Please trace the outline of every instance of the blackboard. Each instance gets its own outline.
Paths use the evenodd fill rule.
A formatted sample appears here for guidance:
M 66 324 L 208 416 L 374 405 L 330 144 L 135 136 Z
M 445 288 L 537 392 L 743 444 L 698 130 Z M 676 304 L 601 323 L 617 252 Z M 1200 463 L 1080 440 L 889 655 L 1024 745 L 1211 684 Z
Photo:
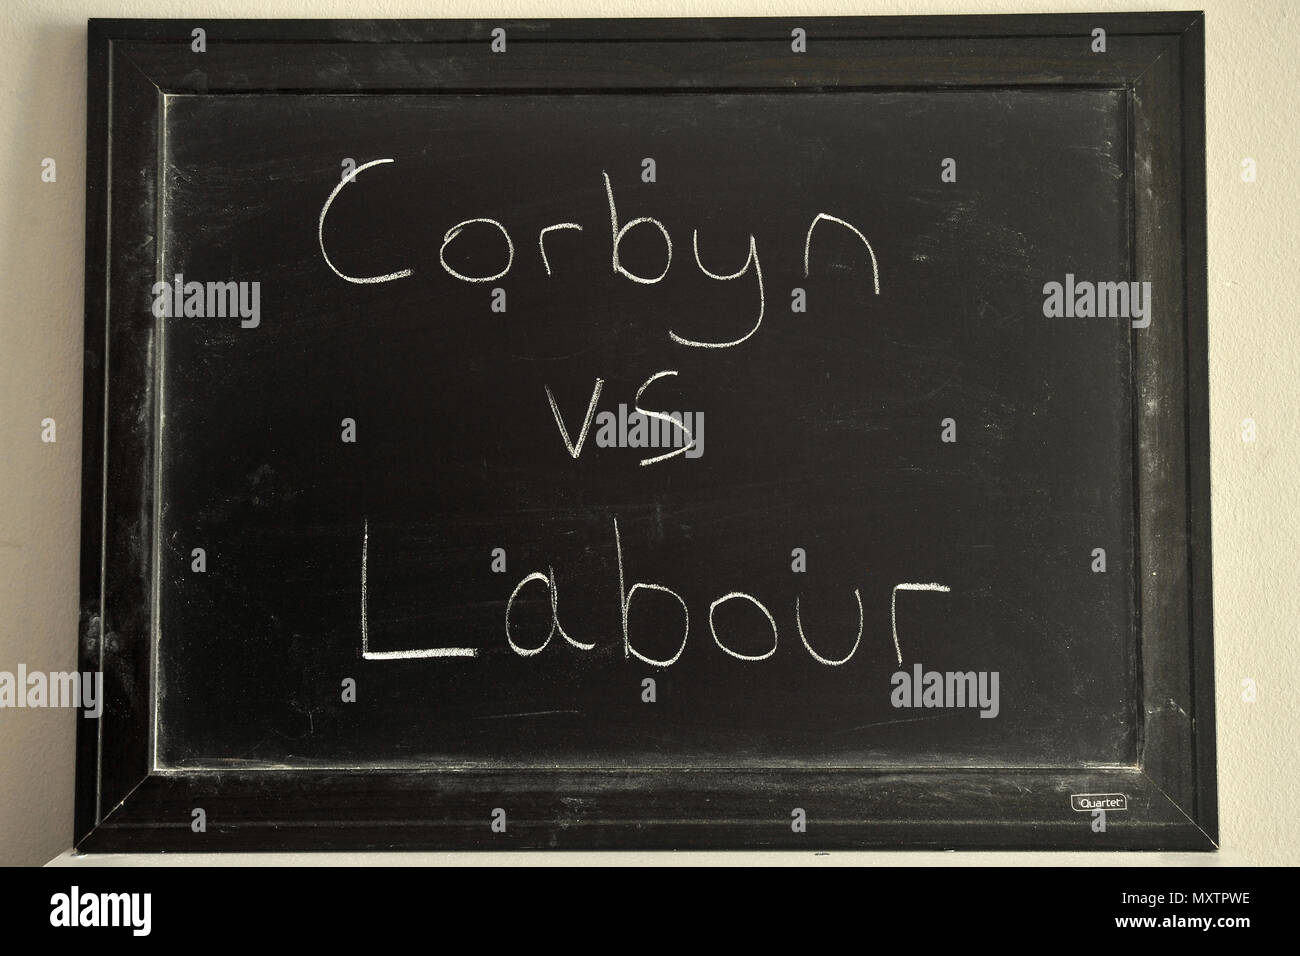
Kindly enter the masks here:
M 82 669 L 105 671 L 106 713 L 81 733 L 77 840 L 87 848 L 1074 846 L 1090 848 L 1213 848 L 1216 829 L 1208 592 L 1201 20 L 1173 14 L 1109 17 L 472 23 L 91 21 Z

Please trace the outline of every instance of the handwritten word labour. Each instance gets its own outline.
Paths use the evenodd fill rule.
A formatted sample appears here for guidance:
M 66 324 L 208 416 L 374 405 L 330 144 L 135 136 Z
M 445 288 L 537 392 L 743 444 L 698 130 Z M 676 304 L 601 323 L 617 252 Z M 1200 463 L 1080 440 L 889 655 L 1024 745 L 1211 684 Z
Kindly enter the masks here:
M 691 624 L 689 607 L 680 594 L 663 584 L 639 581 L 627 586 L 620 533 L 616 517 L 613 522 L 616 549 L 622 638 L 624 657 L 662 668 L 670 667 L 680 659 L 689 641 Z M 559 593 L 554 569 L 549 567 L 546 572 L 536 571 L 529 573 L 518 582 L 507 600 L 504 617 L 505 638 L 511 650 L 520 657 L 532 657 L 542 653 L 557 634 L 573 647 L 583 651 L 592 651 L 597 644 L 579 640 L 566 632 L 559 619 Z M 747 662 L 759 662 L 769 659 L 776 653 L 779 642 L 779 629 L 773 614 L 755 595 L 733 590 L 718 597 L 709 605 L 708 626 L 715 645 L 732 658 Z M 681 606 L 682 634 L 676 650 L 671 656 L 658 658 L 647 655 L 632 644 L 629 625 L 636 595 L 641 591 L 666 594 Z M 771 634 L 771 646 L 761 653 L 746 654 L 728 645 L 717 626 L 716 613 L 719 607 L 733 600 L 748 603 L 758 611 Z M 448 647 L 376 652 L 370 648 L 367 601 L 368 521 L 362 547 L 361 574 L 361 622 L 363 659 L 378 660 L 429 658 L 477 658 L 479 648 Z M 550 609 L 550 624 L 546 638 L 534 647 L 520 643 L 511 628 L 513 607 L 522 593 L 531 586 L 544 588 Z M 848 663 L 856 653 L 863 637 L 864 617 L 860 590 L 853 589 L 859 620 L 856 638 L 847 654 L 839 658 L 825 656 L 814 647 L 804 630 L 798 596 L 794 603 L 795 628 L 805 649 L 812 658 L 823 665 L 837 667 Z M 891 626 L 895 651 L 900 665 L 903 658 L 897 626 L 897 596 L 900 591 L 950 592 L 950 588 L 942 584 L 906 582 L 894 585 L 891 591 Z
M 649 216 L 642 216 L 624 221 L 620 216 L 609 174 L 601 172 L 609 211 L 610 267 L 613 273 L 635 283 L 653 285 L 663 281 L 672 267 L 675 249 L 670 231 L 662 221 Z M 444 271 L 457 280 L 468 283 L 486 283 L 501 280 L 509 274 L 516 260 L 516 246 L 513 236 L 505 224 L 488 216 L 460 221 L 446 230 L 439 251 L 439 261 Z M 697 229 L 692 231 L 692 248 L 695 265 L 704 276 L 719 281 L 735 281 L 751 275 L 757 298 L 757 317 L 752 327 L 740 337 L 720 340 L 703 340 L 668 331 L 673 342 L 686 347 L 720 349 L 740 345 L 757 332 L 764 318 L 766 301 L 763 273 L 756 240 L 752 232 L 748 237 L 748 247 L 743 265 L 734 272 L 714 272 L 701 262 Z M 505 265 L 494 272 L 472 275 L 459 271 L 447 262 L 447 252 L 470 228 L 494 230 L 499 234 Z M 321 209 L 318 221 L 318 243 L 325 263 L 336 276 L 350 283 L 375 284 L 395 281 L 414 275 L 414 269 L 405 266 L 379 275 L 359 276 L 346 273 L 331 259 L 325 244 L 325 223 L 331 207 L 343 190 L 363 172 L 380 165 L 394 163 L 393 158 L 382 158 L 360 165 L 334 187 Z M 657 230 L 663 242 L 663 267 L 657 274 L 641 274 L 627 267 L 620 254 L 622 243 L 630 232 L 637 228 Z M 875 252 L 865 235 L 847 220 L 820 211 L 812 218 L 805 237 L 803 256 L 804 277 L 810 275 L 812 239 L 817 226 L 824 222 L 846 229 L 864 244 L 871 260 L 873 293 L 880 294 L 879 268 Z M 537 248 L 547 276 L 552 275 L 564 253 L 561 234 L 585 231 L 582 224 L 567 221 L 542 225 L 537 233 Z

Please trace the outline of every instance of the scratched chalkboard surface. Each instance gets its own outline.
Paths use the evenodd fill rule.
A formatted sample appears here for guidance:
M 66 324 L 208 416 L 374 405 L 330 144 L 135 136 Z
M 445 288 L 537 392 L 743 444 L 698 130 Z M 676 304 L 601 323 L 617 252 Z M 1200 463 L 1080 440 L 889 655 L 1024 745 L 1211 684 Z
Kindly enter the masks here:
M 162 586 L 160 756 L 166 764 L 303 763 L 743 764 L 795 760 L 841 763 L 1015 765 L 1124 762 L 1134 757 L 1135 706 L 1128 321 L 1043 317 L 1043 284 L 1053 278 L 1121 275 L 1130 256 L 1122 174 L 1126 121 L 1118 93 L 979 90 L 946 92 L 627 95 L 180 98 L 167 111 L 165 276 L 258 279 L 258 321 L 178 315 L 164 320 L 163 538 L 172 554 Z M 926 670 L 999 674 L 983 708 L 905 709 L 892 705 L 893 673 Z M 663 447 L 626 447 L 636 407 L 684 416 Z M 464 648 L 477 656 L 361 658 L 368 653 Z M 344 677 L 357 680 L 356 704 L 337 706 Z M 956 182 L 942 181 L 941 158 L 960 156 Z M 340 156 L 362 167 L 341 189 Z M 1106 549 L 1107 573 L 1092 573 L 1092 548 Z M 188 554 L 201 544 L 207 571 L 193 574 Z M 945 591 L 893 591 L 899 583 L 941 584 Z M 643 701 L 643 678 L 656 679 L 654 703 Z
M 83 846 L 185 848 L 200 805 L 220 847 L 805 846 L 1032 846 L 1213 847 L 1215 828 L 1205 377 L 1201 29 L 1195 15 L 1153 14 L 1094 22 L 1075 17 L 914 20 L 221 23 L 107 21 L 91 24 L 82 662 L 105 673 L 104 717 L 80 735 L 78 838 Z

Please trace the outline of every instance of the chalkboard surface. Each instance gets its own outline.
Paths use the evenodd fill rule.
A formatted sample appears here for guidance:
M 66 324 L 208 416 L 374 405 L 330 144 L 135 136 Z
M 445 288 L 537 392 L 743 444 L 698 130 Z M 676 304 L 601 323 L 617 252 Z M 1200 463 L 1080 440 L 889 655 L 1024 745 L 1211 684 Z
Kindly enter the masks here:
M 1065 275 L 1120 277 L 1128 260 L 1122 98 L 1114 91 L 954 91 L 771 95 L 182 98 L 168 109 L 164 275 L 260 280 L 260 323 L 184 316 L 164 319 L 163 534 L 161 756 L 165 763 L 302 762 L 747 763 L 777 760 L 1004 765 L 1132 760 L 1136 719 L 1127 320 L 1043 317 L 1043 283 Z M 904 669 L 999 672 L 1000 709 L 992 720 L 971 709 L 911 713 L 891 706 L 893 587 L 901 582 L 942 583 L 948 592 L 900 593 L 898 635 Z M 639 388 L 665 370 L 638 403 L 645 409 L 684 413 L 695 451 L 642 466 L 670 448 L 602 447 L 596 418 L 575 458 L 564 440 L 577 441 L 598 380 L 597 413 L 635 413 Z M 537 655 L 524 656 L 507 641 L 506 602 L 525 577 L 553 573 L 559 631 Z M 550 582 L 533 578 L 511 608 L 511 639 L 530 652 L 551 633 Z M 472 647 L 478 657 L 360 660 L 363 544 L 369 650 Z M 340 157 L 381 160 L 335 194 L 318 243 L 319 213 L 340 179 Z M 618 545 L 626 578 L 673 589 L 633 595 L 624 643 Z M 610 196 L 622 225 L 650 218 L 620 241 L 619 266 L 653 285 L 614 272 Z M 446 231 L 476 217 L 502 224 L 473 223 L 445 249 L 449 267 L 490 282 L 458 281 L 438 260 Z M 337 707 L 341 678 L 357 679 L 356 706 Z M 941 159 L 960 156 L 957 183 L 941 182 Z M 412 274 L 382 283 L 345 282 L 345 275 Z M 565 221 L 583 228 L 549 233 L 543 261 L 538 232 Z M 1107 573 L 1091 572 L 1093 547 L 1106 548 Z M 206 548 L 206 574 L 191 573 L 194 546 Z M 657 678 L 655 704 L 642 702 L 644 677 Z
M 88 301 L 88 322 L 110 322 L 104 434 L 109 465 L 88 452 L 88 495 L 138 448 L 135 473 L 88 505 L 86 655 L 108 655 L 108 749 L 144 747 L 148 786 L 135 804 L 157 840 L 190 795 L 211 786 L 258 820 L 257 788 L 429 787 L 447 793 L 484 773 L 564 803 L 565 823 L 532 808 L 537 846 L 575 832 L 577 845 L 700 845 L 646 825 L 726 780 L 652 774 L 758 773 L 748 790 L 772 795 L 802 772 L 851 774 L 812 789 L 833 794 L 840 843 L 910 845 L 872 820 L 984 819 L 978 838 L 934 837 L 950 845 L 1019 845 L 1046 818 L 1059 846 L 1088 839 L 1087 792 L 1122 792 L 1137 827 L 1123 846 L 1206 845 L 1213 830 L 1213 779 L 1188 714 L 1205 711 L 1208 651 L 1194 659 L 1188 548 L 1200 529 L 1199 411 L 1198 336 L 1194 248 L 1176 244 L 1200 220 L 1168 197 L 1197 195 L 1172 112 L 1133 94 L 1151 59 L 1172 49 L 1140 18 L 1117 18 L 1105 66 L 1089 51 L 1089 30 L 1048 17 L 1013 42 L 990 21 L 968 48 L 935 20 L 872 81 L 875 21 L 817 22 L 840 43 L 822 60 L 773 22 L 509 25 L 498 50 L 492 25 L 303 25 L 214 24 L 199 54 L 167 23 L 99 28 L 150 77 L 156 93 L 118 91 L 113 122 L 150 116 L 102 176 L 129 180 L 106 200 L 91 186 L 90 241 L 109 243 L 107 296 Z M 351 845 L 391 846 L 388 826 L 441 827 L 427 845 L 465 845 L 427 807 L 404 814 L 344 797 L 332 811 L 305 797 L 302 812 L 352 824 Z M 718 819 L 721 845 L 772 845 L 790 832 L 791 808 L 775 802 Z M 637 81 L 638 33 L 696 79 Z M 621 774 L 645 774 L 648 805 L 598 809 L 597 796 Z M 997 821 L 1016 794 L 1030 795 L 1019 839 Z M 114 839 L 99 792 L 78 819 Z M 106 387 L 88 363 L 88 421 Z M 447 820 L 488 812 L 453 794 Z M 1158 763 L 1177 778 L 1163 797 L 1147 777 Z M 886 45 L 911 34 L 881 20 Z M 133 608 L 115 627 L 108 605 Z

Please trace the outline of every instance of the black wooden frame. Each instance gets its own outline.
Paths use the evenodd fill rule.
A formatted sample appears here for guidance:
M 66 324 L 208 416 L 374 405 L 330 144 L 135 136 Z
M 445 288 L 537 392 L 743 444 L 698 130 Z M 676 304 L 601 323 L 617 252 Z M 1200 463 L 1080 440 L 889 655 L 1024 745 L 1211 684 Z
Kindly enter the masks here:
M 106 702 L 100 720 L 79 720 L 75 844 L 82 851 L 169 850 L 628 848 L 788 848 L 1215 849 L 1217 842 L 1210 554 L 1203 16 L 1197 12 L 1113 15 L 565 21 L 89 21 L 87 215 L 80 667 L 104 672 Z M 162 211 L 157 200 L 165 103 L 169 94 L 333 91 L 374 93 L 433 89 L 450 91 L 909 88 L 1022 85 L 1120 89 L 1129 106 L 1133 273 L 1180 302 L 1179 319 L 1132 330 L 1140 667 L 1144 705 L 1137 766 L 998 770 L 682 770 L 632 769 L 455 771 L 241 770 L 174 771 L 155 767 L 152 746 L 155 605 L 155 465 L 159 451 L 155 322 L 138 294 L 159 276 Z M 1091 832 L 1091 815 L 1071 808 L 1071 794 L 1124 793 L 1130 809 L 1109 813 L 1107 834 Z M 509 56 L 489 56 L 490 31 L 507 29 Z M 497 806 L 510 808 L 508 832 L 492 833 L 487 816 Z M 808 53 L 791 55 L 789 34 L 797 26 L 808 31 Z M 194 26 L 206 29 L 207 51 L 198 62 L 189 47 Z M 809 813 L 808 833 L 793 833 L 790 812 L 797 805 Z M 1091 32 L 1106 29 L 1106 53 L 1091 52 Z M 195 806 L 206 812 L 206 833 L 190 829 Z

